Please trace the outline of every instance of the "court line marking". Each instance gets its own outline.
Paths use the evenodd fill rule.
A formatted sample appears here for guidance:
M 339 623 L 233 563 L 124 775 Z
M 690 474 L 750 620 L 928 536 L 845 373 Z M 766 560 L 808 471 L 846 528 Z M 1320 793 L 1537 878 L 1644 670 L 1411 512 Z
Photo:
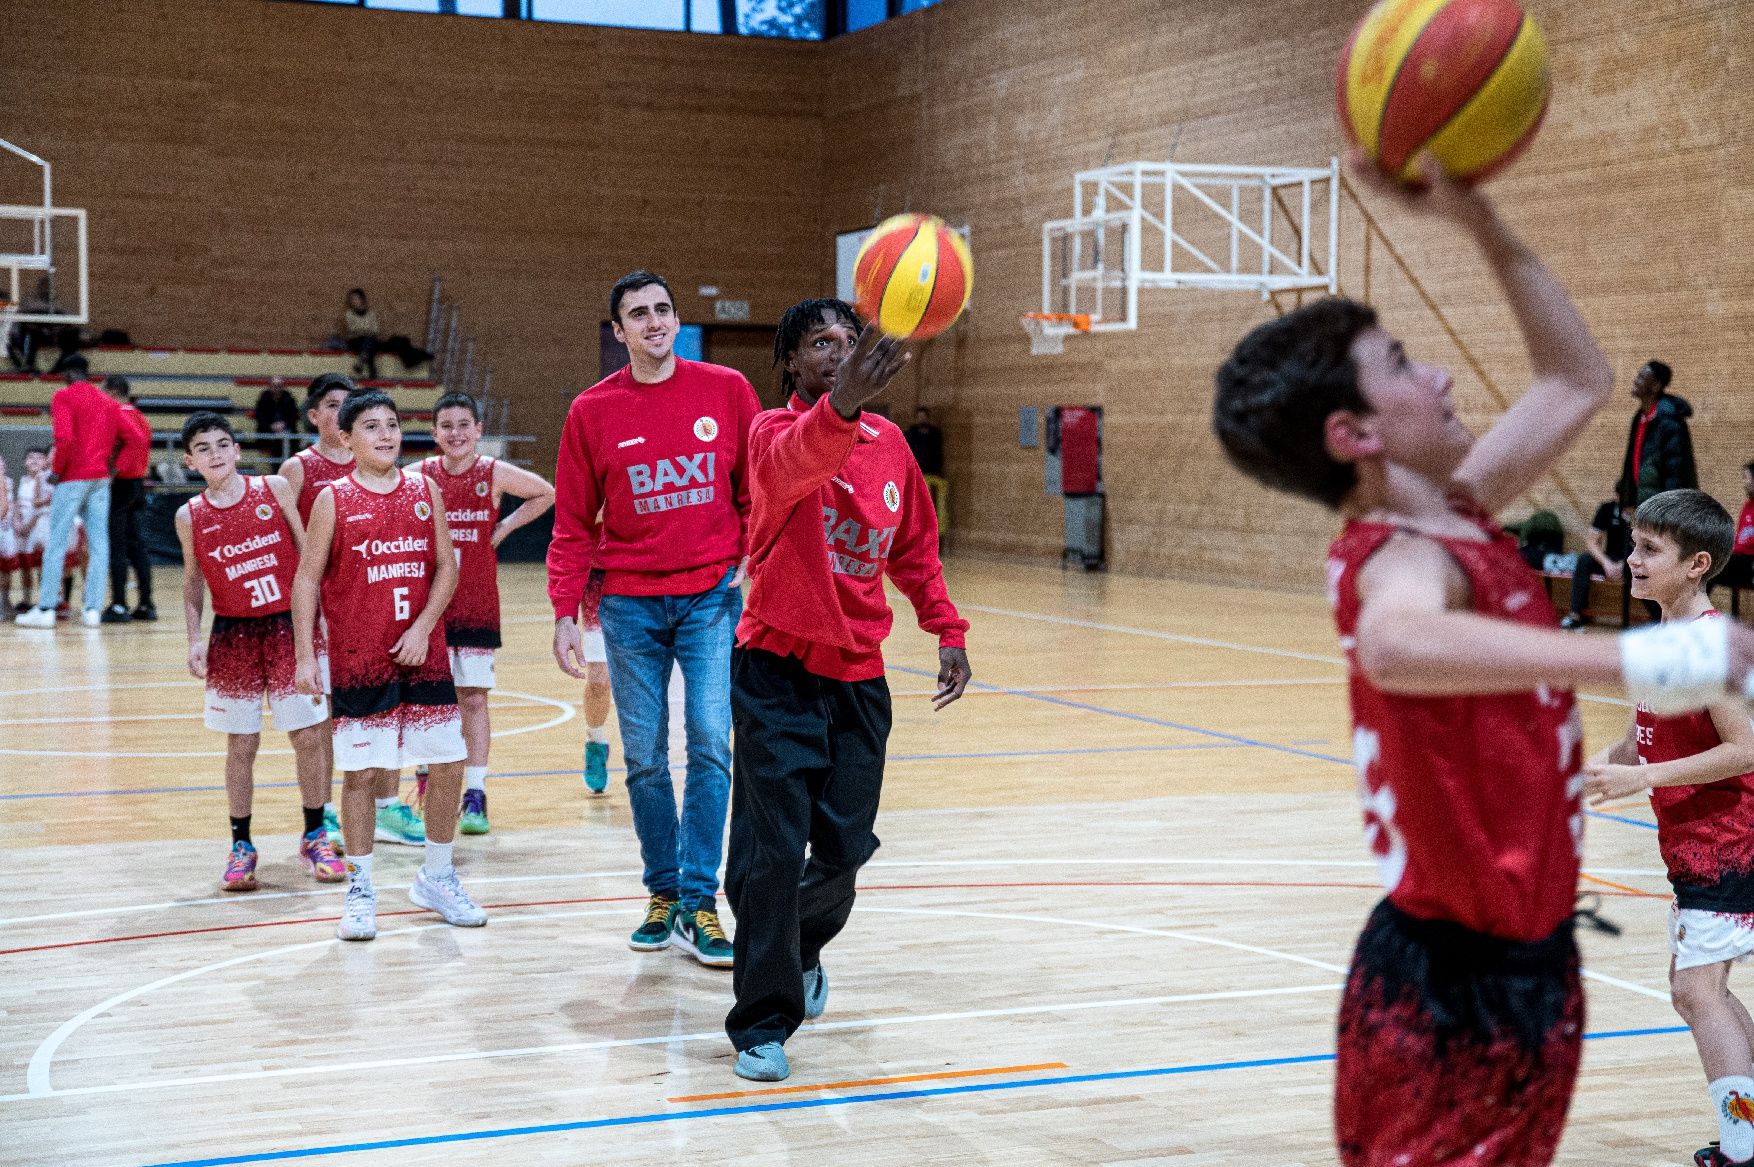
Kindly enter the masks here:
M 1051 1062 L 1026 1065 L 910 1074 L 846 1081 L 669 1097 L 664 1100 L 671 1103 L 684 1103 L 803 1093 L 818 1091 L 865 1088 L 874 1086 L 945 1080 L 1069 1069 L 1068 1063 Z
M 276 947 L 198 966 L 113 995 L 65 1021 L 36 1048 L 29 1061 L 26 1074 L 26 1094 L 39 1097 L 53 1094 L 50 1076 L 53 1058 L 60 1047 L 85 1024 L 120 1005 L 170 985 L 249 962 L 331 944 L 348 943 L 332 937 L 321 940 Z M 1033 915 L 936 909 L 867 907 L 865 911 L 878 914 L 933 916 L 1031 922 L 1166 938 L 1281 959 L 1345 976 L 1345 967 L 1303 956 L 1214 937 L 1198 936 L 1184 932 L 1115 923 Z M 618 914 L 622 909 L 565 913 L 545 913 L 510 917 L 508 923 L 521 923 L 552 919 Z M 397 929 L 379 937 L 400 937 L 446 925 L 442 923 Z M 331 1073 L 338 1067 L 331 1061 L 322 1066 L 294 1068 L 300 1073 Z M 483 1056 L 478 1051 L 429 1059 L 442 1061 L 469 1060 Z M 241 1077 L 264 1076 L 259 1072 Z M 234 1075 L 218 1080 L 236 1080 Z
M 112 724 L 182 720 L 203 720 L 204 713 L 198 710 L 193 712 L 146 714 L 120 714 L 90 717 L 53 717 L 0 719 L 0 727 L 34 725 Z M 489 710 L 522 709 L 525 705 L 510 702 L 490 703 Z M 510 691 L 496 689 L 492 692 L 510 695 Z
M 342 1154 L 579 1131 L 886 1102 L 947 1097 L 1000 1091 L 1123 1081 L 1238 1070 L 1332 1063 L 1337 1059 L 1333 1052 L 1091 1073 L 921 1088 L 914 1090 L 748 1104 L 738 1106 L 648 1113 L 560 1123 L 457 1132 L 438 1135 L 155 1163 L 145 1167 L 238 1167 L 245 1164 L 322 1157 Z M 1604 1040 L 1686 1033 L 1685 1025 L 1658 1028 L 1585 1033 L 1582 1040 Z
M 1669 993 L 1587 969 L 1582 969 L 1581 973 L 1583 977 L 1616 987 L 1661 1001 L 1666 1004 L 1671 1003 L 1671 997 Z
M 111 1094 L 262 1079 L 317 1076 L 472 1061 L 707 1042 L 729 1043 L 722 1028 L 706 1031 L 491 1050 L 483 1050 L 354 1062 L 330 1062 L 320 1066 L 300 1066 L 49 1090 L 45 1093 L 0 1094 L 0 1104 L 100 1094 Z M 1345 987 L 1342 983 L 1249 990 L 1236 990 L 1089 1001 L 1065 1001 L 1004 1008 L 808 1022 L 799 1030 L 824 1032 L 987 1019 L 1271 997 L 1337 993 Z
M 1008 858 L 924 860 L 878 859 L 867 863 L 864 868 L 927 868 L 1101 866 L 1186 866 L 1277 867 L 1371 869 L 1376 863 L 1366 860 L 1290 859 L 1275 858 L 1121 857 Z M 272 899 L 295 899 L 344 895 L 344 887 L 326 887 L 297 891 L 220 895 L 195 899 L 108 906 L 0 919 L 0 927 L 106 915 L 121 915 L 183 908 L 217 906 L 242 907 Z M 470 876 L 470 886 L 506 883 L 552 882 L 606 878 L 638 878 L 642 873 L 637 869 L 600 872 L 568 872 L 510 876 Z M 1609 875 L 1667 877 L 1664 869 L 1602 867 L 1588 870 Z M 379 890 L 406 890 L 410 884 L 380 883 Z
M 1227 641 L 1126 625 L 975 604 L 962 604 L 958 607 L 963 610 L 1020 619 L 1145 637 L 1199 646 L 1345 666 L 1346 662 L 1343 657 Z M 1621 698 L 1578 692 L 1577 700 L 1631 708 L 1631 702 Z
M 1243 748 L 1236 743 L 1220 742 L 1193 742 L 1150 745 L 1072 748 L 1025 751 L 986 751 L 888 755 L 889 762 L 998 759 Z M 203 793 L 224 791 L 222 783 L 195 786 L 123 788 L 75 791 L 42 791 L 0 795 L 0 801 L 20 801 L 58 798 L 119 797 L 147 794 Z M 503 772 L 487 775 L 499 779 L 576 776 L 582 771 L 577 767 L 560 770 Z M 297 782 L 257 783 L 256 790 L 295 788 Z M 495 738 L 530 731 L 541 726 L 494 732 Z M 625 766 L 609 766 L 609 773 L 625 774 Z M 291 751 L 261 751 L 265 754 L 287 755 Z M 1305 742 L 1318 742 L 1326 739 L 1299 739 Z M 107 757 L 120 757 L 125 755 L 103 755 Z
M 0 746 L 0 755 L 32 757 L 117 759 L 188 758 L 223 758 L 226 751 L 153 751 L 131 752 L 99 751 L 35 750 Z M 575 705 L 557 699 L 506 689 L 497 689 L 502 696 L 527 700 L 532 703 L 558 709 L 560 713 L 546 721 L 530 725 L 492 731 L 491 737 L 495 739 L 552 729 L 580 715 Z M 292 756 L 292 749 L 259 750 L 259 757 Z

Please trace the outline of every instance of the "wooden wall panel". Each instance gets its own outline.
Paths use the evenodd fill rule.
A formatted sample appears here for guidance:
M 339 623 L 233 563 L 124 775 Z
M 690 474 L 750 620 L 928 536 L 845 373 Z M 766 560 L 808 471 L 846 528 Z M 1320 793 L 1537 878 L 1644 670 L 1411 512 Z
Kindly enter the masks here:
M 1208 162 L 1318 164 L 1341 146 L 1332 111 L 1331 66 L 1362 5 L 1303 0 L 1216 4 L 1185 0 L 954 0 L 827 45 L 826 229 L 842 228 L 903 207 L 932 210 L 972 224 L 978 272 L 969 321 L 926 353 L 913 393 L 946 412 L 958 547 L 1053 556 L 1059 548 L 1059 504 L 1043 494 L 1040 452 L 1017 448 L 1017 406 L 1088 402 L 1104 405 L 1112 563 L 1125 570 L 1313 587 L 1335 520 L 1320 509 L 1254 487 L 1226 465 L 1208 429 L 1211 372 L 1238 337 L 1273 311 L 1247 293 L 1144 292 L 1139 332 L 1068 341 L 1064 356 L 1031 358 L 1016 316 L 1039 306 L 1039 223 L 1070 213 L 1070 176 L 1078 168 L 1139 158 Z M 1505 215 L 1571 286 L 1625 386 L 1646 357 L 1661 356 L 1677 368 L 1675 390 L 1692 400 L 1703 484 L 1735 509 L 1741 463 L 1754 455 L 1754 403 L 1739 368 L 1754 321 L 1749 217 L 1754 201 L 1747 72 L 1754 4 L 1693 0 L 1654 10 L 1633 0 L 1533 0 L 1554 52 L 1555 100 L 1546 126 L 1528 156 L 1491 188 Z M 1529 375 L 1513 323 L 1468 243 L 1379 207 L 1385 228 L 1498 384 L 1515 395 Z M 1379 248 L 1373 258 L 1372 300 L 1414 352 L 1457 369 L 1457 399 L 1476 428 L 1489 424 L 1498 407 Z M 1578 527 L 1615 479 L 1633 402 L 1622 398 L 1591 428 L 1551 481 L 1519 507 L 1550 506 Z M 1359 218 L 1344 213 L 1342 280 L 1356 295 L 1362 286 Z
M 611 281 L 636 266 L 670 276 L 685 320 L 711 314 L 695 289 L 712 282 L 765 320 L 813 289 L 819 266 L 808 247 L 819 235 L 819 45 L 440 17 L 252 0 L 11 0 L 4 20 L 50 44 L 67 69 L 0 63 L 1 133 L 54 161 L 58 200 L 91 211 L 96 317 L 148 343 L 311 345 L 337 330 L 343 290 L 367 286 L 386 329 L 423 338 L 430 277 L 442 273 L 515 409 L 514 426 L 546 437 L 535 456 L 550 469 L 560 417 L 570 393 L 595 380 L 597 326 Z

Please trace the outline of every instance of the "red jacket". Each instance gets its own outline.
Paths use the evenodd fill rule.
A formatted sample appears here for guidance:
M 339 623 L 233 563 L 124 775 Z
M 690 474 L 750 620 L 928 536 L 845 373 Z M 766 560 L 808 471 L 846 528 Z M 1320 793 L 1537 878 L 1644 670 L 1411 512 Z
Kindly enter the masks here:
M 53 473 L 61 482 L 108 478 L 112 453 L 117 445 L 120 423 L 120 411 L 118 403 L 90 382 L 76 381 L 57 391 L 51 399 L 51 414 L 54 440 L 51 467 Z
M 131 404 L 118 403 L 120 424 L 120 446 L 116 454 L 115 476 L 120 479 L 144 479 L 148 472 L 152 435 L 151 423 L 140 410 Z
M 964 647 L 968 625 L 948 598 L 937 548 L 938 530 L 929 490 L 899 427 L 869 412 L 849 423 L 822 398 L 808 407 L 795 395 L 787 407 L 761 413 L 748 435 L 753 505 L 749 528 L 751 590 L 737 634 L 738 644 L 798 658 L 812 674 L 848 681 L 870 680 L 884 673 L 881 645 L 894 622 L 882 585 L 885 573 L 907 597 L 923 630 L 937 636 L 941 647 Z
M 675 373 L 662 383 L 642 384 L 625 367 L 574 398 L 564 425 L 557 461 L 554 530 L 547 556 L 550 598 L 557 617 L 577 616 L 591 567 L 604 569 L 604 595 L 689 595 L 709 590 L 744 555 L 744 527 L 750 504 L 745 472 L 748 426 L 761 407 L 748 381 L 734 369 L 677 358 Z

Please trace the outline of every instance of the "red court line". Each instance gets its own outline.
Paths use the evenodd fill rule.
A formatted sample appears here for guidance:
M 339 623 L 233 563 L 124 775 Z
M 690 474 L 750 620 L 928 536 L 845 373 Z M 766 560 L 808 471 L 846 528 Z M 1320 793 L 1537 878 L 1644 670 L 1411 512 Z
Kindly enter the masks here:
M 763 1096 L 870 1087 L 875 1086 L 997 1075 L 1027 1073 L 1070 1068 L 1066 1063 L 1055 1062 L 1039 1064 L 923 1073 L 871 1078 L 867 1079 L 672 1097 L 665 1100 L 672 1103 L 715 1101 Z
M 1120 888 L 1175 887 L 1368 890 L 1380 893 L 1380 884 L 1364 882 L 1313 881 L 1028 881 L 868 885 L 857 889 L 862 892 L 913 890 L 980 890 L 1046 888 Z M 116 943 L 307 924 L 336 922 L 340 916 L 321 916 L 157 932 L 56 943 L 0 950 L 2 956 Z M 493 909 L 645 901 L 645 894 L 483 904 L 484 908 Z M 1613 898 L 1662 896 L 1629 888 L 1600 894 Z M 428 914 L 421 908 L 377 913 L 381 918 Z

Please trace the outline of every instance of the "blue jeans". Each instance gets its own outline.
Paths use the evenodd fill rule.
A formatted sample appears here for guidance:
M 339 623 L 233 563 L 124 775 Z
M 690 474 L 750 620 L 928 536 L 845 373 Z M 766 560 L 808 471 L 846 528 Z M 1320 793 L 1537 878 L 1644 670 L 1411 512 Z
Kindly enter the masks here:
M 42 564 L 38 606 L 53 611 L 60 601 L 64 563 L 75 544 L 75 520 L 83 517 L 89 556 L 83 584 L 83 610 L 103 609 L 103 585 L 108 573 L 109 547 L 108 534 L 110 479 L 62 481 L 55 486 L 50 502 L 49 527 Z
M 643 881 L 649 893 L 676 896 L 687 906 L 716 896 L 730 787 L 730 653 L 742 606 L 741 591 L 730 586 L 733 568 L 710 591 L 678 596 L 602 596 L 599 614 L 626 761 L 629 797 L 644 868 Z M 680 819 L 669 766 L 669 681 L 674 664 L 680 664 L 684 679 L 687 763 Z

